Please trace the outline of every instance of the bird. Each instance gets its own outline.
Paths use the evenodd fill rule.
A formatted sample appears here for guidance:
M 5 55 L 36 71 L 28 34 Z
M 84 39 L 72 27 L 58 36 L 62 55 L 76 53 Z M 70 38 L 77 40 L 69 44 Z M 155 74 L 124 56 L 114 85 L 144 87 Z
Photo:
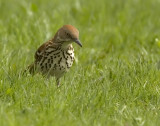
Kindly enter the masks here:
M 47 77 L 55 77 L 56 79 L 56 83 L 58 87 L 61 85 L 60 82 L 60 78 L 67 72 L 68 72 L 71 67 L 73 63 L 75 58 L 74 55 L 74 49 L 72 45 L 72 43 L 75 43 L 82 47 L 82 44 L 80 40 L 79 39 L 79 33 L 78 29 L 71 25 L 67 24 L 67 25 L 62 26 L 56 33 L 53 38 L 44 43 L 39 47 L 35 53 L 34 58 L 34 62 L 30 65 L 28 66 L 27 70 L 28 70 L 30 74 L 41 73 L 41 74 L 46 76 Z

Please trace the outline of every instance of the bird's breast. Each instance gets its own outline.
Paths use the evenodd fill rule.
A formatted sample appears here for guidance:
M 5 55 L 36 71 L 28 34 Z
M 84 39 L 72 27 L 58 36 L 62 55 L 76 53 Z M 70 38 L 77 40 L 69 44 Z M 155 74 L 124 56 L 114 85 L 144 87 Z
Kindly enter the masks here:
M 66 50 L 61 49 L 63 48 L 53 49 L 55 48 L 50 48 L 46 49 L 46 50 L 42 56 L 41 60 L 36 64 L 39 66 L 41 72 L 45 74 L 48 73 L 48 74 L 53 76 L 60 77 L 66 72 L 67 72 L 72 65 L 74 60 L 74 51 L 73 47 L 69 48 Z

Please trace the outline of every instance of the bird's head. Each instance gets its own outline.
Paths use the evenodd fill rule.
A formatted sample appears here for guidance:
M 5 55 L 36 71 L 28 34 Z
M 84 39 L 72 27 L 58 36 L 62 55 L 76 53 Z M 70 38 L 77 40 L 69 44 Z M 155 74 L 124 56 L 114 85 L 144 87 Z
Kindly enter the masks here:
M 54 38 L 55 40 L 55 42 L 60 43 L 64 44 L 62 45 L 67 45 L 72 43 L 73 42 L 77 43 L 78 45 L 82 47 L 82 45 L 79 39 L 79 32 L 74 26 L 70 25 L 65 25 L 59 29 L 56 34 Z

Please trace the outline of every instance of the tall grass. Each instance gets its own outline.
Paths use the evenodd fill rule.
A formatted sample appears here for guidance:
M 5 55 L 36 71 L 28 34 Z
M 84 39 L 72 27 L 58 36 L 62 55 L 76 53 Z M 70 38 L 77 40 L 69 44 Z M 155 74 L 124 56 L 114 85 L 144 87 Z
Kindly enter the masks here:
M 160 51 L 160 0 L 117 0 L 74 0 L 65 0 L 67 1 L 53 0 L 0 0 L 0 91 L 0 126 L 53 126 L 60 125 L 69 126 L 73 125 L 118 126 L 156 126 L 160 125 L 160 73 L 159 69 Z M 32 75 L 23 76 L 20 74 L 28 65 L 34 61 L 34 54 L 37 48 L 43 43 L 52 37 L 59 28 L 65 24 L 71 24 L 78 28 L 80 32 L 80 39 L 83 44 L 83 48 L 79 48 L 75 43 L 74 45 L 76 58 L 77 60 L 71 69 L 62 80 L 62 86 L 57 90 L 54 78 L 46 79 L 40 75 L 30 76 Z

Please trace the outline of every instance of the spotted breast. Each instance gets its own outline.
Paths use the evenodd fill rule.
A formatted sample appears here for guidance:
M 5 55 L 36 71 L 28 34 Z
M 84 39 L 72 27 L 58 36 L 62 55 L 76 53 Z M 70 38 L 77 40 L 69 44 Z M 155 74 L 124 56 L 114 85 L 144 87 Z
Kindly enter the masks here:
M 68 47 L 66 48 L 62 48 L 62 45 L 56 46 L 52 44 L 54 43 L 48 43 L 45 50 L 43 49 L 45 51 L 40 51 L 41 47 L 35 54 L 35 59 L 37 59 L 36 63 L 37 69 L 37 70 L 42 72 L 44 74 L 48 76 L 55 76 L 56 78 L 60 78 L 66 72 L 67 72 L 72 65 L 74 60 L 74 50 L 72 44 L 68 45 Z

